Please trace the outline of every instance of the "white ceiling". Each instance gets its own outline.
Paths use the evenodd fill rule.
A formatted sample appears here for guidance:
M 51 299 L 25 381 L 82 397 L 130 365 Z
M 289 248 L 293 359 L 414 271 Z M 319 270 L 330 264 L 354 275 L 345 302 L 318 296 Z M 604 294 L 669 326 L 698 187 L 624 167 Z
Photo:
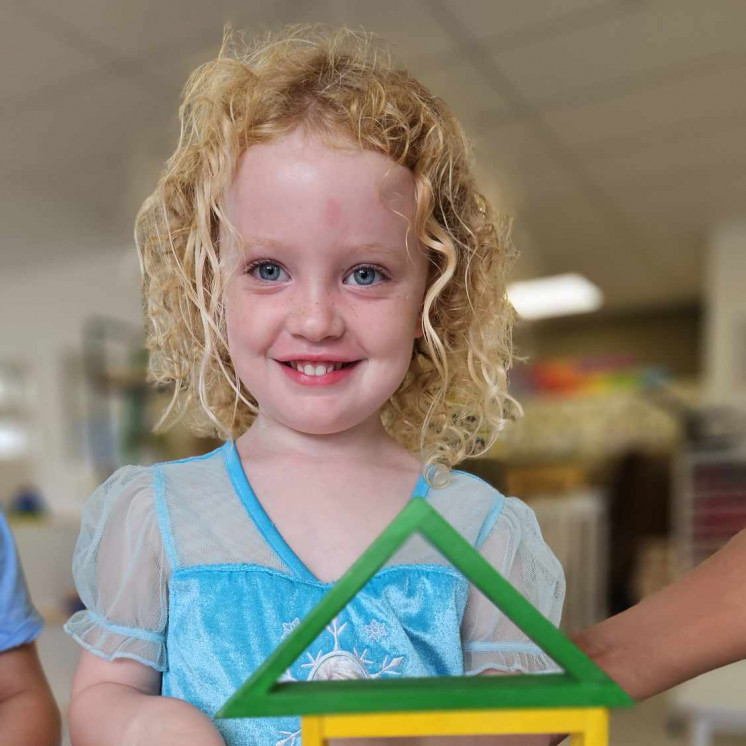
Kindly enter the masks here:
M 515 237 L 523 253 L 515 277 L 579 270 L 602 287 L 611 308 L 679 303 L 701 297 L 703 250 L 712 226 L 746 214 L 746 3 L 741 0 L 355 0 L 115 0 L 5 1 L 0 26 L 0 270 L 46 261 L 51 256 L 118 250 L 129 245 L 134 214 L 176 141 L 178 95 L 190 69 L 216 54 L 226 20 L 249 34 L 299 20 L 345 24 L 380 33 L 392 43 L 394 55 L 455 109 L 476 145 L 479 171 L 487 192 L 515 219 Z

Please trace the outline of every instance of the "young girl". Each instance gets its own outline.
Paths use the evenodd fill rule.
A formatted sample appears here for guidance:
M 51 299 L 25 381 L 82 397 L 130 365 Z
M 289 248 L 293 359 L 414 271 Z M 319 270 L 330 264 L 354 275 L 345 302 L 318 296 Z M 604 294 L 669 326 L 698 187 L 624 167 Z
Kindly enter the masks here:
M 444 104 L 404 72 L 394 70 L 363 35 L 303 28 L 239 52 L 230 49 L 192 74 L 184 94 L 181 139 L 154 193 L 144 204 L 137 223 L 153 380 L 176 384 L 170 414 L 185 417 L 197 430 L 222 434 L 226 445 L 199 458 L 118 470 L 87 502 L 73 567 L 86 610 L 70 619 L 66 628 L 84 647 L 74 685 L 70 716 L 74 746 L 156 744 L 299 746 L 299 719 L 209 720 L 414 495 L 426 498 L 547 617 L 558 624 L 564 593 L 564 577 L 527 506 L 451 466 L 490 447 L 515 404 L 505 392 L 512 315 L 503 280 L 513 256 L 473 181 L 465 135 Z M 415 537 L 387 563 L 286 674 L 286 679 L 375 678 L 552 671 L 557 668 L 427 543 Z

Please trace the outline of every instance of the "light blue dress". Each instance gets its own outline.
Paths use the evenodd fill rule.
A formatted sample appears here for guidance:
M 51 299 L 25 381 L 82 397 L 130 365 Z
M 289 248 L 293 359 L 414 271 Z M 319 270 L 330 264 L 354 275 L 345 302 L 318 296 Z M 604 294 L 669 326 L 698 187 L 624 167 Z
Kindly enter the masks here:
M 147 467 L 125 467 L 114 474 L 86 503 L 73 567 L 78 589 L 88 610 L 75 614 L 64 627 L 82 646 L 107 659 L 131 658 L 162 671 L 162 695 L 182 698 L 212 716 L 333 585 L 319 581 L 291 549 L 267 515 L 245 475 L 234 442 L 229 443 L 201 457 Z M 488 669 L 531 672 L 557 671 L 557 667 L 420 536 L 414 536 L 388 561 L 285 674 L 284 680 L 412 677 L 475 674 Z M 543 541 L 531 509 L 514 498 L 505 498 L 482 480 L 454 470 L 449 486 L 431 490 L 422 476 L 411 495 L 424 497 L 554 623 L 558 625 L 564 594 L 564 578 L 559 563 Z M 215 721 L 228 746 L 300 746 L 299 719 L 287 717 Z
M 41 632 L 43 625 L 42 618 L 33 606 L 29 596 L 13 537 L 4 515 L 0 512 L 0 653 L 15 647 L 32 642 Z

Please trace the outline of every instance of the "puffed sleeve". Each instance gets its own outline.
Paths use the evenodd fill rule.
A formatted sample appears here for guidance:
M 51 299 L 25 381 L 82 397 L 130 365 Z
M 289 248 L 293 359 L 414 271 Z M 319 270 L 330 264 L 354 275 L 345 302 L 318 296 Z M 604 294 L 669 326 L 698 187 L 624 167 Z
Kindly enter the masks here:
M 565 593 L 565 580 L 561 565 L 543 539 L 534 512 L 518 498 L 506 498 L 502 504 L 487 520 L 477 545 L 479 551 L 538 611 L 555 625 L 559 625 Z M 491 669 L 509 673 L 554 673 L 562 670 L 486 597 L 472 585 L 466 607 L 462 629 L 465 675 L 475 675 Z
M 65 631 L 87 650 L 105 659 L 130 658 L 164 672 L 167 667 L 165 636 L 169 569 L 157 520 L 152 483 L 152 469 L 128 466 L 118 470 L 88 498 L 84 507 L 80 531 L 73 558 L 73 573 L 77 589 L 86 609 L 73 615 L 65 625 Z

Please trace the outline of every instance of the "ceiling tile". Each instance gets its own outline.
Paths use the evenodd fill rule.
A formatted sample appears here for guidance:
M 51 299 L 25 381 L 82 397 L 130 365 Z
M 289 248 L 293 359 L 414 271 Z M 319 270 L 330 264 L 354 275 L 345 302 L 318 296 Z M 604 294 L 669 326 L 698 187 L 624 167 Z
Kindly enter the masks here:
M 189 76 L 199 66 L 218 57 L 221 44 L 221 37 L 217 35 L 215 39 L 205 45 L 188 45 L 172 53 L 166 54 L 155 53 L 147 56 L 142 63 L 146 71 L 162 85 L 175 118 L 177 113 L 181 94 Z
M 726 70 L 704 71 L 681 80 L 638 90 L 604 101 L 585 105 L 558 107 L 542 111 L 542 118 L 558 135 L 565 144 L 581 154 L 597 154 L 632 151 L 647 144 L 662 141 L 679 134 L 729 126 L 728 122 L 746 112 L 746 98 L 736 95 L 736 91 L 746 91 L 746 53 L 742 65 Z
M 3 234 L 26 243 L 43 243 L 47 231 L 55 232 L 61 243 L 70 241 L 78 245 L 107 245 L 131 241 L 133 219 L 138 205 L 155 183 L 134 184 L 131 163 L 136 153 L 148 146 L 146 122 L 150 122 L 158 106 L 153 97 L 131 81 L 116 79 L 112 82 L 58 102 L 49 108 L 0 120 L 0 139 L 5 145 L 0 153 L 2 173 L 21 190 L 12 198 L 22 203 L 3 224 Z M 37 216 L 33 225 L 28 220 L 28 214 Z M 25 225 L 29 236 L 20 240 Z
M 480 77 L 474 75 L 473 67 L 467 62 L 455 58 L 451 63 L 440 67 L 429 66 L 420 68 L 413 64 L 411 71 L 432 93 L 442 98 L 467 129 L 476 129 L 479 118 L 485 116 L 497 117 L 509 111 L 507 105 L 497 92 Z
M 468 67 L 451 52 L 452 42 L 420 7 L 418 3 L 404 3 L 382 0 L 374 5 L 368 2 L 323 0 L 318 2 L 290 3 L 274 3 L 270 11 L 247 14 L 245 9 L 240 13 L 241 3 L 234 3 L 237 9 L 234 13 L 224 12 L 248 41 L 268 31 L 278 31 L 286 24 L 315 23 L 328 24 L 333 27 L 345 25 L 355 30 L 361 29 L 381 35 L 384 46 L 388 45 L 395 65 L 405 65 L 438 95 L 444 97 L 452 107 L 467 116 L 480 100 L 487 111 L 495 114 L 504 111 L 496 95 L 486 86 L 476 85 Z M 176 95 L 182 90 L 189 74 L 199 65 L 216 57 L 220 47 L 221 35 L 214 35 L 200 43 L 184 44 L 178 49 L 165 54 L 156 49 L 142 63 Z M 419 64 L 422 54 L 437 53 L 437 66 Z
M 249 35 L 293 21 L 324 21 L 379 32 L 393 44 L 394 55 L 451 105 L 475 143 L 477 181 L 499 211 L 515 216 L 514 238 L 524 254 L 514 270 L 527 276 L 577 268 L 602 286 L 611 305 L 622 307 L 694 297 L 700 292 L 703 239 L 715 223 L 744 215 L 746 191 L 745 101 L 740 91 L 746 90 L 746 3 L 734 0 L 662 0 L 656 3 L 559 0 L 543 3 L 440 0 L 413 2 L 345 0 L 259 0 L 218 0 L 208 5 L 195 0 L 123 1 L 66 0 L 64 8 L 36 0 L 6 9 L 0 33 L 0 92 L 5 94 L 0 112 L 0 222 L 3 226 L 2 267 L 8 257 L 41 262 L 54 250 L 100 251 L 102 247 L 131 245 L 134 214 L 176 142 L 178 94 L 191 69 L 217 54 L 225 19 Z M 538 111 L 541 119 L 516 118 L 492 81 L 485 79 L 490 65 L 477 69 L 461 37 L 430 12 L 439 3 L 458 16 L 472 37 L 484 42 L 496 67 Z
M 633 227 L 634 240 L 624 239 L 583 207 L 582 201 L 571 196 L 570 199 L 534 205 L 520 219 L 530 238 L 530 245 L 543 254 L 547 273 L 580 272 L 603 289 L 606 308 L 624 308 L 639 305 L 655 305 L 698 297 L 700 292 L 701 252 L 699 244 L 691 234 L 654 233 L 639 224 Z
M 480 39 L 498 36 L 502 40 L 510 41 L 510 36 L 519 34 L 527 29 L 542 26 L 550 32 L 552 25 L 558 25 L 562 19 L 581 11 L 610 5 L 603 0 L 545 0 L 541 2 L 526 2 L 522 0 L 444 0 L 443 5 L 455 14 L 473 36 Z
M 397 56 L 408 60 L 423 54 L 448 51 L 452 42 L 418 2 L 403 3 L 393 0 L 378 0 L 375 4 L 361 0 L 308 0 L 302 3 L 277 0 L 253 0 L 249 3 L 232 0 L 217 0 L 207 3 L 196 0 L 131 0 L 115 3 L 102 3 L 97 0 L 67 0 L 63 14 L 36 1 L 35 7 L 60 24 L 68 25 L 115 54 L 131 57 L 163 48 L 174 49 L 180 45 L 219 46 L 223 27 L 227 22 L 251 36 L 270 30 L 276 30 L 289 23 L 325 23 L 337 26 L 343 25 L 380 34 L 392 45 Z
M 652 194 L 682 180 L 696 180 L 703 174 L 710 174 L 714 179 L 732 172 L 746 173 L 746 138 L 743 133 L 746 122 L 746 111 L 732 121 L 727 128 L 700 131 L 694 130 L 674 137 L 667 141 L 662 140 L 638 147 L 633 152 L 623 150 L 617 154 L 608 152 L 604 157 L 586 158 L 583 162 L 583 168 L 597 184 L 605 188 L 622 184 L 636 185 Z
M 63 40 L 58 39 L 36 23 L 15 6 L 6 3 L 3 8 L 0 29 L 0 68 L 3 72 L 0 77 L 0 113 L 19 105 L 35 94 L 53 97 L 58 95 L 58 87 L 64 88 L 67 80 L 84 76 L 95 70 L 98 64 L 87 55 Z
M 622 15 L 606 23 L 512 50 L 494 49 L 493 58 L 503 72 L 528 100 L 537 105 L 570 100 L 579 103 L 612 85 L 619 93 L 626 82 L 634 86 L 641 77 L 658 73 L 664 69 L 684 65 L 684 74 L 690 74 L 694 61 L 712 61 L 713 56 L 731 56 L 746 53 L 746 4 L 720 3 L 692 3 L 685 12 L 681 12 L 680 3 L 668 1 L 640 4 L 638 13 Z
M 720 169 L 711 172 L 701 171 L 695 177 L 672 179 L 667 184 L 648 189 L 634 183 L 623 183 L 608 185 L 607 190 L 610 195 L 625 211 L 629 218 L 649 229 L 687 231 L 698 236 L 703 236 L 714 226 L 743 216 L 746 202 L 746 165 L 740 164 L 729 172 Z
M 567 173 L 556 164 L 545 141 L 525 121 L 513 121 L 493 130 L 479 129 L 474 137 L 478 157 L 482 162 L 486 161 L 493 170 L 504 179 L 523 184 L 522 176 L 528 169 L 543 174 L 549 190 L 556 183 L 562 188 L 561 182 L 567 181 Z
M 57 24 L 60 35 L 78 39 L 81 46 L 116 56 L 136 59 L 139 55 L 151 52 L 155 49 L 181 44 L 207 42 L 220 39 L 225 19 L 219 3 L 176 0 L 128 0 L 124 2 L 101 2 L 97 0 L 66 0 L 64 6 L 44 4 L 38 0 L 25 0 L 34 6 L 35 12 L 48 18 L 50 24 Z M 265 0 L 265 6 L 271 6 L 270 0 Z M 259 0 L 252 0 L 252 5 L 256 5 Z
M 402 2 L 398 0 L 325 0 L 292 4 L 286 15 L 287 20 L 293 22 L 318 22 L 336 26 L 345 25 L 353 29 L 360 29 L 380 35 L 385 42 L 390 45 L 394 58 L 406 65 L 424 55 L 447 55 L 453 48 L 453 41 L 441 28 L 427 11 L 425 2 Z
M 49 184 L 40 183 L 38 189 L 33 178 L 17 178 L 3 167 L 0 182 L 3 198 L 0 202 L 0 223 L 2 227 L 2 250 L 0 254 L 0 270 L 44 260 L 49 257 L 51 251 L 67 251 L 69 246 L 88 251 L 109 243 L 102 244 L 102 223 L 90 205 L 79 199 L 79 195 L 66 192 L 63 184 L 51 189 Z
M 0 119 L 0 135 L 4 144 L 0 158 L 5 164 L 16 170 L 27 170 L 37 172 L 54 169 L 56 164 L 76 158 L 84 169 L 97 168 L 92 156 L 118 148 L 124 153 L 138 137 L 148 119 L 158 107 L 155 96 L 128 79 L 111 78 L 99 80 L 97 85 L 55 101 Z

